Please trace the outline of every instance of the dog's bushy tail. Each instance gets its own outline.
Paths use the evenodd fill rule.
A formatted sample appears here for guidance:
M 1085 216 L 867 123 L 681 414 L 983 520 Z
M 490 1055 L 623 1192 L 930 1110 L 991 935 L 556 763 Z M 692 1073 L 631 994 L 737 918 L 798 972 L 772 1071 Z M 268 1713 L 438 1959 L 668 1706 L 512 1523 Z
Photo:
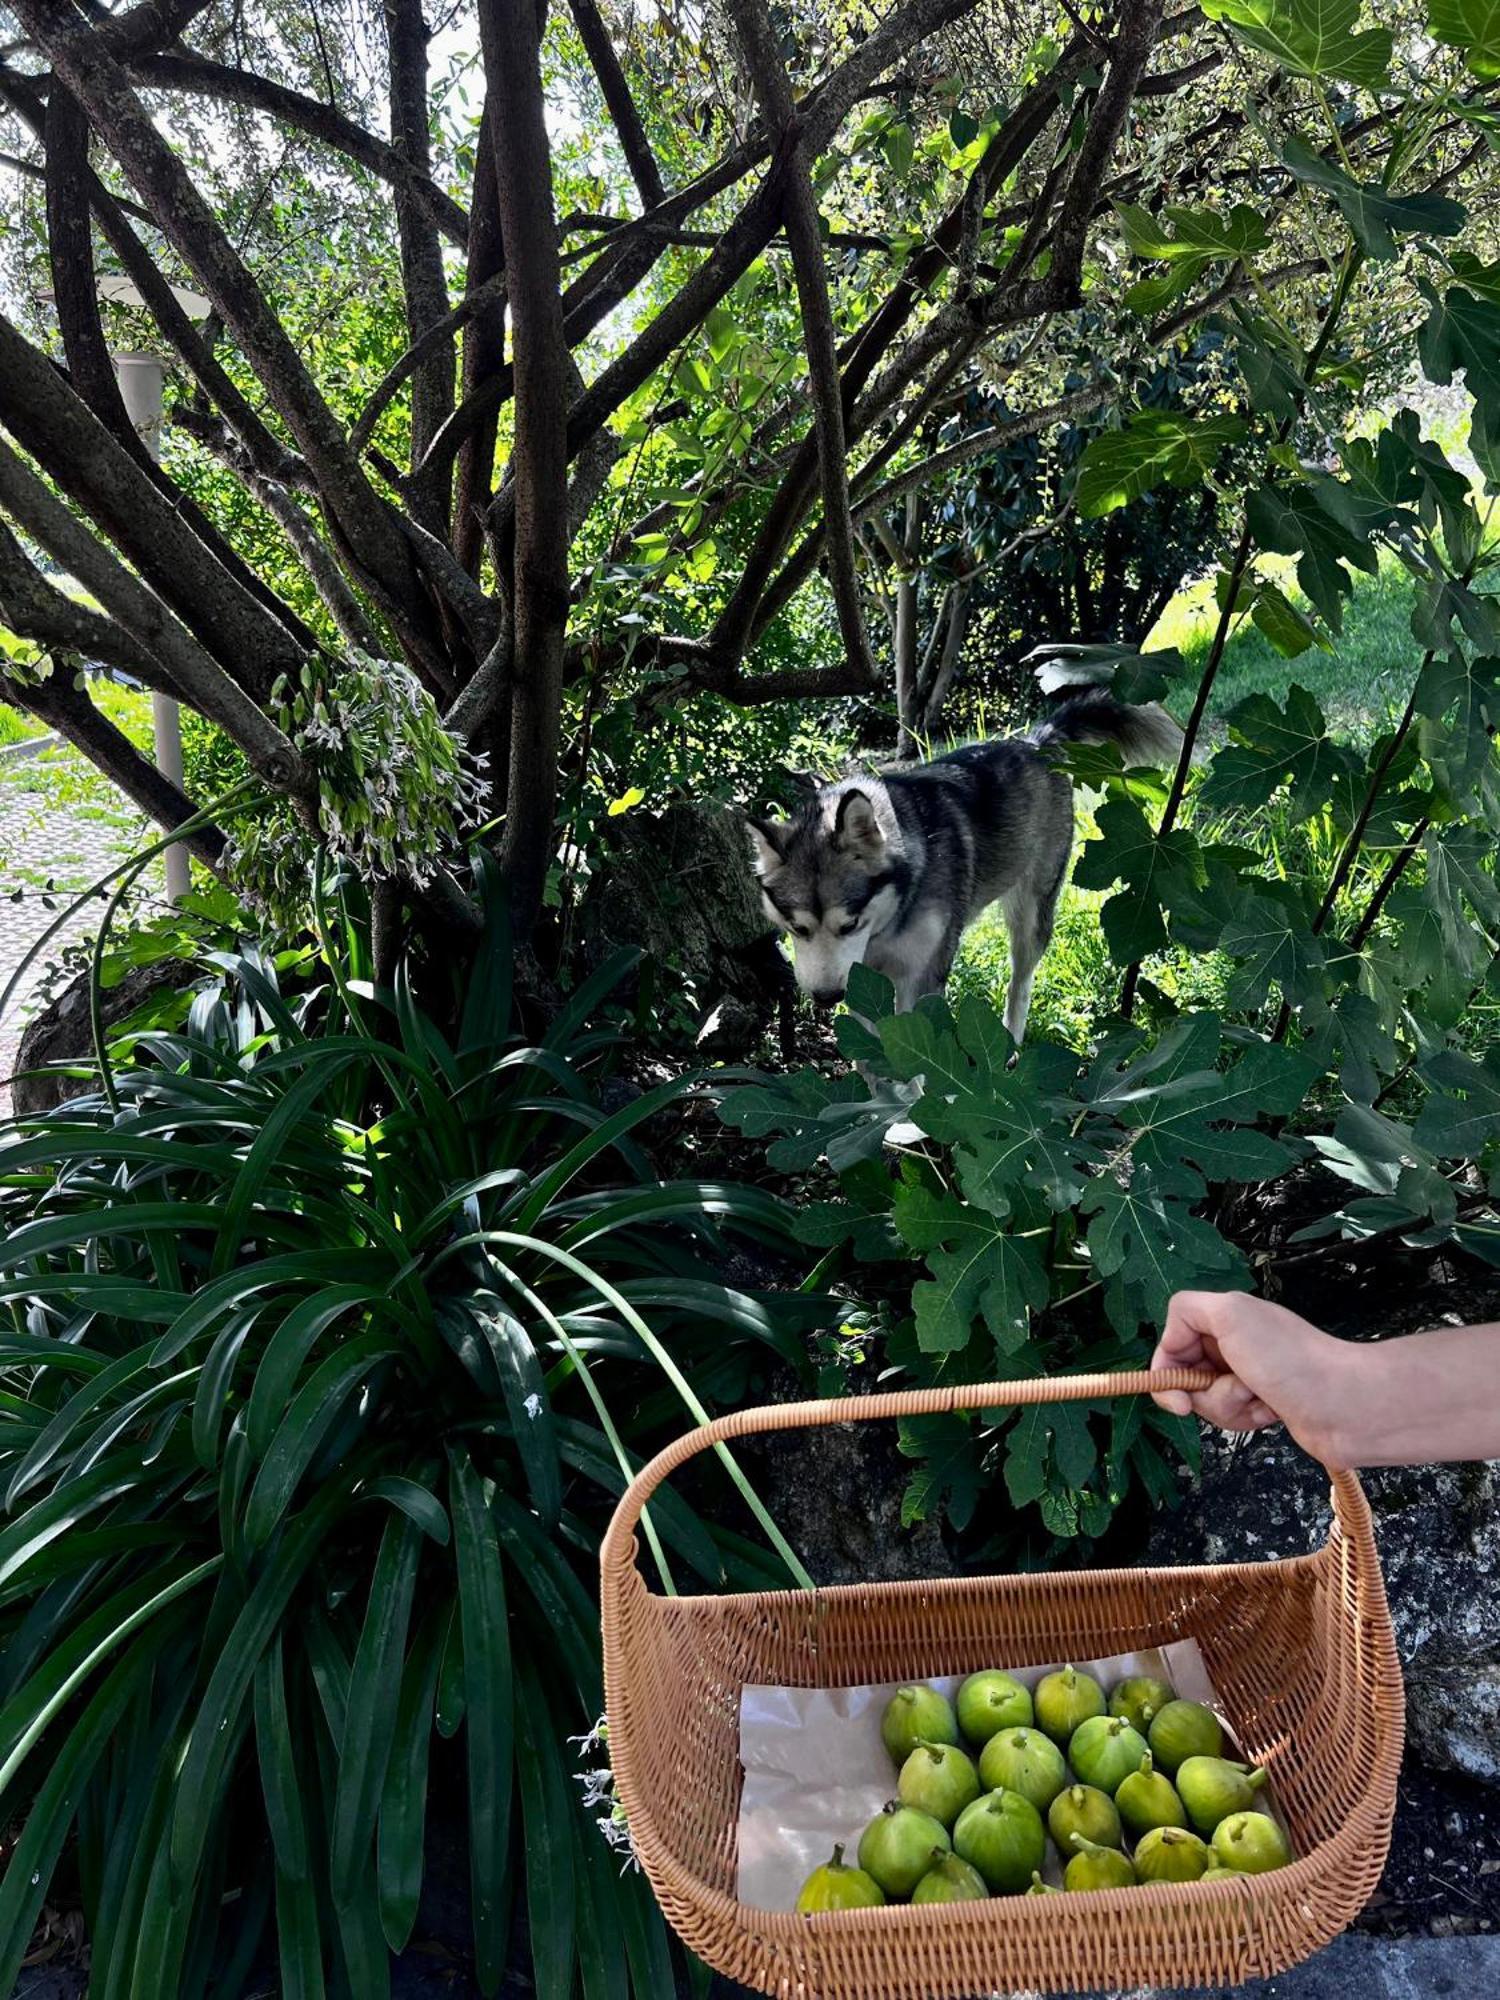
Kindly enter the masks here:
M 1127 765 L 1167 766 L 1175 764 L 1181 753 L 1184 732 L 1157 702 L 1134 705 L 1121 702 L 1106 689 L 1095 687 L 1071 695 L 1031 732 L 1033 741 L 1041 748 L 1050 743 L 1117 744 Z

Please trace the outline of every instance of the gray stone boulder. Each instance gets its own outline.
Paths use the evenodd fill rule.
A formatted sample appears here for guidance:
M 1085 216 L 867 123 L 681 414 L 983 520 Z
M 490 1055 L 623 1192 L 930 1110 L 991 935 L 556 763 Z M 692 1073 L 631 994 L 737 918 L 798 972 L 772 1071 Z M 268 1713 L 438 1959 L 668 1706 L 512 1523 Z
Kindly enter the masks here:
M 18 1117 L 39 1115 L 95 1088 L 93 1080 L 59 1075 L 53 1065 L 93 1067 L 94 1053 L 89 1006 L 89 977 L 82 972 L 40 1009 L 27 1026 L 20 1042 L 13 1085 L 14 1114 Z M 168 958 L 127 970 L 115 985 L 104 990 L 100 999 L 105 1030 L 120 1026 L 152 999 L 202 977 L 201 967 L 186 960 Z
M 622 945 L 637 949 L 665 975 L 665 991 L 686 996 L 687 1006 L 680 1028 L 667 1017 L 657 1021 L 671 1039 L 686 1045 L 697 1041 L 701 1053 L 718 1061 L 749 1055 L 773 1021 L 779 1018 L 784 1037 L 789 1027 L 793 984 L 790 969 L 765 918 L 751 870 L 743 821 L 736 809 L 716 800 L 672 801 L 656 813 L 635 809 L 609 825 L 607 853 L 599 858 L 581 910 L 578 932 L 591 959 L 598 963 Z
M 1409 1730 L 1413 1754 L 1431 1767 L 1500 1783 L 1500 1590 L 1500 1463 L 1372 1470 L 1361 1475 L 1372 1506 L 1397 1641 L 1407 1676 Z M 1269 1559 L 1306 1552 L 1326 1538 L 1330 1515 L 1327 1475 L 1279 1430 L 1241 1440 L 1205 1433 L 1203 1481 L 1186 1495 L 1181 1509 L 1157 1520 L 1143 1559 L 1149 1563 L 1206 1563 Z

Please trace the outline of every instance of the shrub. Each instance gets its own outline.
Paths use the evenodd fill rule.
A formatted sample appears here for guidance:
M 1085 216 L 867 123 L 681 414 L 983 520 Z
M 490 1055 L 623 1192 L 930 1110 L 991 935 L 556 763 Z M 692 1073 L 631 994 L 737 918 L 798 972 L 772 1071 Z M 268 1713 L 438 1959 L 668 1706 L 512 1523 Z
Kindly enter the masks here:
M 665 1933 L 645 1891 L 583 1814 L 566 1739 L 587 1733 L 603 1709 L 592 1565 L 611 1501 L 656 1437 L 744 1393 L 758 1358 L 800 1368 L 819 1302 L 733 1286 L 722 1273 L 733 1248 L 787 1241 L 782 1206 L 765 1192 L 656 1178 L 636 1136 L 689 1087 L 674 1081 L 605 1112 L 592 1088 L 611 1041 L 588 1023 L 620 965 L 588 983 L 544 1038 L 528 1042 L 510 1020 L 507 937 L 495 921 L 451 1040 L 417 1006 L 404 974 L 384 1015 L 355 939 L 319 967 L 319 982 L 289 998 L 261 951 L 217 954 L 182 1031 L 150 1033 L 99 1095 L 9 1130 L 0 1151 L 0 1289 L 8 1322 L 0 1339 L 0 1786 L 16 1844 L 0 1890 L 0 1990 L 8 1991 L 72 1827 L 97 1993 L 233 1994 L 270 1951 L 287 1994 L 380 1993 L 417 1917 L 432 1736 L 462 1734 L 467 1766 L 475 1948 L 482 1989 L 496 1991 L 506 1960 L 513 1899 L 528 1906 L 540 1991 L 629 1991 L 656 2000 L 671 1987 Z M 673 1498 L 653 1507 L 648 1541 L 666 1588 L 675 1568 L 716 1588 L 785 1574 L 757 1545 Z

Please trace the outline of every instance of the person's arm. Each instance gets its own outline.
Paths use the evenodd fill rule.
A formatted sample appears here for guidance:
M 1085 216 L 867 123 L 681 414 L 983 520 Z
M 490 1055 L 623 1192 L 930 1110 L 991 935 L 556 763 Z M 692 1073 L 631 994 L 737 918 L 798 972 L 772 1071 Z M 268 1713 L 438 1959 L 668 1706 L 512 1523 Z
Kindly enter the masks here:
M 1217 1377 L 1205 1391 L 1163 1393 L 1155 1400 L 1176 1414 L 1195 1414 L 1225 1429 L 1251 1431 L 1282 1422 L 1304 1449 L 1330 1467 L 1400 1465 L 1500 1458 L 1500 1324 L 1444 1328 L 1369 1345 L 1340 1341 L 1280 1307 L 1242 1293 L 1183 1292 L 1173 1296 L 1152 1367 L 1210 1367 Z

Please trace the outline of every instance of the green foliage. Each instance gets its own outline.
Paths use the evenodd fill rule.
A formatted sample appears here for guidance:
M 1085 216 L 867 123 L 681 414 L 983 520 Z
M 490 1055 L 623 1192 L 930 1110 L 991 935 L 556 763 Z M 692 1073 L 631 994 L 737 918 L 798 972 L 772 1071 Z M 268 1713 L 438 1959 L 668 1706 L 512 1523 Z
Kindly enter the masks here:
M 1212 581 L 1213 639 L 1199 665 L 1194 727 L 1211 715 L 1170 784 L 1095 752 L 1068 758 L 1073 777 L 1093 788 L 1092 825 L 1073 872 L 1074 895 L 1099 895 L 1097 929 L 1115 973 L 1090 960 L 1097 998 L 1073 1047 L 1036 1039 L 1012 1051 L 987 994 L 928 1000 L 901 1016 L 873 974 L 853 980 L 838 1042 L 860 1077 L 799 1076 L 727 1089 L 723 1116 L 774 1141 L 786 1165 L 827 1158 L 842 1194 L 805 1220 L 811 1239 L 891 1274 L 887 1365 L 921 1382 L 971 1382 L 1139 1364 L 1176 1288 L 1251 1284 L 1247 1248 L 1226 1232 L 1224 1191 L 1319 1159 L 1352 1189 L 1300 1232 L 1311 1243 L 1388 1235 L 1414 1247 L 1457 1246 L 1499 1263 L 1500 1071 L 1494 1048 L 1459 1045 L 1465 1012 L 1500 965 L 1500 896 L 1492 835 L 1500 799 L 1500 616 L 1489 500 L 1410 408 L 1362 435 L 1340 400 L 1366 373 L 1336 347 L 1350 299 L 1417 239 L 1427 268 L 1420 356 L 1440 386 L 1462 373 L 1472 408 L 1468 439 L 1483 476 L 1500 485 L 1500 290 L 1490 266 L 1450 241 L 1469 221 L 1459 205 L 1392 172 L 1379 186 L 1360 184 L 1332 150 L 1292 134 L 1282 159 L 1335 238 L 1338 274 L 1320 327 L 1302 340 L 1273 312 L 1232 306 L 1220 327 L 1242 373 L 1241 418 L 1192 406 L 1144 409 L 1090 442 L 1078 463 L 1078 512 L 1103 516 L 1163 487 L 1238 489 L 1238 548 Z M 1050 1410 L 908 1428 L 901 1448 L 919 1463 L 905 1497 L 909 1520 L 946 1505 L 963 1524 L 992 1476 L 1055 1537 L 1098 1536 L 1134 1482 L 1158 1505 L 1173 1492 L 1169 1458 L 1188 1438 L 1159 1431 L 1154 1414 Z M 1352 5 L 1223 3 L 1213 13 L 1305 77 L 1369 82 L 1392 54 L 1384 31 L 1356 32 Z M 1155 308 L 1206 275 L 1271 254 L 1256 218 L 1234 209 L 1122 215 L 1131 252 L 1168 269 L 1143 302 Z M 1319 696 L 1278 663 L 1332 658 L 1361 591 L 1379 603 L 1391 683 L 1356 741 L 1337 733 Z M 1174 695 L 1178 656 L 1072 642 L 1040 649 L 1129 700 Z M 1274 681 L 1209 706 L 1216 678 L 1246 635 L 1277 663 Z M 1410 167 L 1417 119 L 1393 141 L 1397 168 Z M 887 1138 L 898 1119 L 923 1137 L 919 1151 Z
M 608 968 L 539 1043 L 511 1025 L 508 940 L 496 918 L 451 1034 L 418 1007 L 404 970 L 393 994 L 374 994 L 357 930 L 290 989 L 252 947 L 206 959 L 187 1022 L 114 1052 L 117 1111 L 96 1096 L 6 1130 L 0 1143 L 0 1481 L 0 1792 L 18 1834 L 0 1890 L 0 1988 L 11 1986 L 71 1827 L 98 1989 L 180 1994 L 239 1990 L 244 1965 L 268 1949 L 286 1992 L 387 1992 L 389 1957 L 411 1938 L 421 1885 L 433 1732 L 463 1739 L 479 1983 L 497 1991 L 520 1904 L 554 1989 L 659 1996 L 670 1984 L 661 1918 L 580 1805 L 572 1750 L 603 1709 L 593 1570 L 601 1526 L 628 1476 L 664 1435 L 747 1392 L 760 1366 L 802 1366 L 806 1333 L 829 1319 L 824 1300 L 735 1289 L 717 1275 L 734 1245 L 786 1245 L 782 1205 L 754 1188 L 657 1178 L 638 1136 L 690 1088 L 686 1079 L 604 1110 L 593 1087 L 609 1043 L 587 1021 L 620 968 Z M 740 1537 L 670 1496 L 653 1505 L 645 1539 L 653 1568 L 714 1590 L 779 1574 Z M 616 1831 L 605 1780 L 589 1797 Z M 769 1529 L 763 1509 L 725 1454 L 745 1501 Z
M 1392 36 L 1386 28 L 1355 29 L 1362 10 L 1360 0 L 1203 0 L 1207 17 L 1231 25 L 1246 42 L 1268 53 L 1291 70 L 1309 78 L 1334 78 L 1372 88 L 1385 83 L 1392 50 Z
M 1202 483 L 1226 448 L 1244 436 L 1244 424 L 1234 416 L 1192 419 L 1169 411 L 1142 411 L 1118 432 L 1105 432 L 1091 442 L 1080 461 L 1077 496 L 1079 511 L 1086 518 L 1097 517 L 1122 507 L 1164 483 L 1182 487 Z

